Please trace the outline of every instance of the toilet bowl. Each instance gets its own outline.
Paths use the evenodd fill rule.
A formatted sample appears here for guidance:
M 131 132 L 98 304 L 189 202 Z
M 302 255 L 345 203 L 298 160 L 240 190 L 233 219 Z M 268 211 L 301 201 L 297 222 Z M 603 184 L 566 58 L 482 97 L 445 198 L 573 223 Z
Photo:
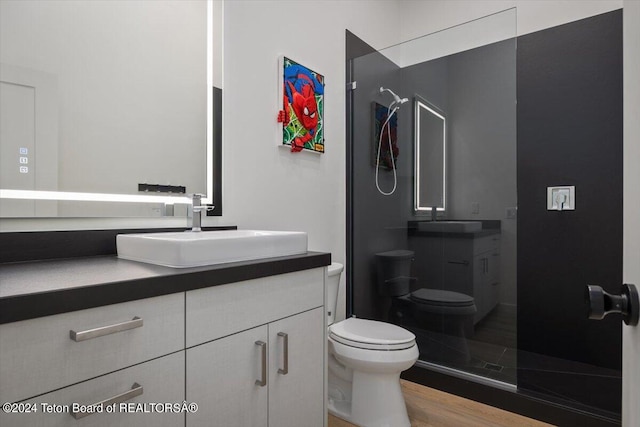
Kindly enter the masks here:
M 414 252 L 407 250 L 395 250 L 376 254 L 378 294 L 392 298 L 389 321 L 409 329 L 417 335 L 420 343 L 420 354 L 425 360 L 449 363 L 466 363 L 471 359 L 467 339 L 473 335 L 473 319 L 477 310 L 473 296 L 440 289 L 421 288 L 411 291 L 411 284 L 418 280 L 410 276 Z
M 414 334 L 398 326 L 383 322 L 353 318 L 334 323 L 338 287 L 343 266 L 334 262 L 328 269 L 329 316 L 328 339 L 328 384 L 329 388 L 328 407 L 330 413 L 356 425 L 371 427 L 391 426 L 395 427 L 410 426 L 405 404 L 399 380 L 400 373 L 409 368 L 416 362 L 419 353 Z

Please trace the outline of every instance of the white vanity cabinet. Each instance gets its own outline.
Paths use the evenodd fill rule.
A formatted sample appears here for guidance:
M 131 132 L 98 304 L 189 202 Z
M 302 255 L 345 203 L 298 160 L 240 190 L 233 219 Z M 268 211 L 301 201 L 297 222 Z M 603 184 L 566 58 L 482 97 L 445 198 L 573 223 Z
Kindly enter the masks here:
M 121 426 L 125 427 L 168 426 L 216 426 L 289 427 L 326 425 L 325 383 L 326 379 L 326 353 L 325 266 L 305 270 L 174 293 L 167 295 L 9 323 L 0 325 L 0 402 L 36 403 L 37 413 L 16 414 L 0 412 L 0 425 L 4 427 Z M 83 417 L 73 416 L 73 405 L 117 404 L 119 409 L 121 403 L 142 404 L 138 407 L 143 413 L 96 413 Z M 180 404 L 185 402 L 198 404 L 198 411 L 153 413 L 158 404 Z M 59 405 L 61 414 L 45 413 L 43 403 Z
M 324 268 L 320 268 L 187 292 L 187 361 L 186 392 L 187 400 L 198 403 L 200 409 L 196 413 L 187 415 L 187 427 L 219 425 L 231 426 L 269 426 L 274 427 L 301 426 L 323 426 L 325 417 L 324 380 L 324 364 L 326 349 L 326 316 L 324 308 Z

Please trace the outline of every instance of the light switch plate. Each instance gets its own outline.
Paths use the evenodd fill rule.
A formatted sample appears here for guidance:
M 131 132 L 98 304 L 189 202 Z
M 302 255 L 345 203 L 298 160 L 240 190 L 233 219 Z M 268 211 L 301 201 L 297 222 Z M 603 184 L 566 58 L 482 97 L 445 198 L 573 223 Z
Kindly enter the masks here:
M 558 211 L 575 210 L 575 186 L 556 186 L 552 187 L 547 187 L 547 209 Z

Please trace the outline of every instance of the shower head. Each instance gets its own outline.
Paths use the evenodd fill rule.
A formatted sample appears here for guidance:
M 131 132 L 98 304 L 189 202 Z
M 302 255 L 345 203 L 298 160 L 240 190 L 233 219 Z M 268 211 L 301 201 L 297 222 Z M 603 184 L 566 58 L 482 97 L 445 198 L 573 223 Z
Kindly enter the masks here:
M 379 90 L 381 94 L 382 93 L 386 91 L 390 93 L 393 97 L 394 98 L 394 102 L 393 103 L 400 105 L 409 101 L 409 99 L 407 98 L 401 98 L 391 90 L 387 88 L 382 87 L 381 86 Z

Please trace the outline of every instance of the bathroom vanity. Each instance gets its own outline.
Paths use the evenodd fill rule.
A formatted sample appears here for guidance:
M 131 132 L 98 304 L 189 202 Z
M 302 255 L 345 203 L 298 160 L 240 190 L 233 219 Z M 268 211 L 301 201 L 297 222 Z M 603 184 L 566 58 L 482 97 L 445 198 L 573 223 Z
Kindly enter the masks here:
M 448 290 L 473 296 L 477 310 L 474 321 L 476 323 L 483 319 L 498 303 L 500 283 L 500 234 L 499 221 L 483 221 L 482 229 L 475 231 L 423 231 L 414 224 L 410 224 L 409 233 L 409 248 L 416 252 L 415 273 L 419 287 Z
M 326 339 L 325 277 L 331 254 L 308 252 L 302 255 L 179 269 L 150 265 L 106 256 L 0 264 L 0 401 L 17 403 L 14 411 L 30 413 L 0 413 L 0 426 L 59 426 L 76 425 L 75 417 L 90 426 L 211 426 L 298 426 L 303 419 L 305 425 L 326 425 L 325 372 Z M 91 405 L 101 402 L 103 412 L 116 408 L 114 413 L 88 414 L 72 404 Z

